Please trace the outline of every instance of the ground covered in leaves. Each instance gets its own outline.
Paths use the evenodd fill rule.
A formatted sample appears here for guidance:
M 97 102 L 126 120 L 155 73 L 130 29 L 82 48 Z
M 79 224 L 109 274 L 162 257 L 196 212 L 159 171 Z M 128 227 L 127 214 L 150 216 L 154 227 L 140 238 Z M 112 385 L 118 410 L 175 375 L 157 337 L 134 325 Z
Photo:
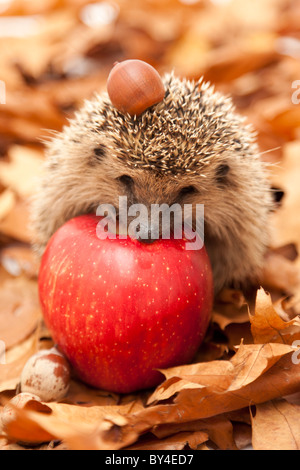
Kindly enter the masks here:
M 0 356 L 0 410 L 17 391 L 21 371 L 27 359 L 37 350 L 53 346 L 42 320 L 37 293 L 38 265 L 30 249 L 31 232 L 28 222 L 28 207 L 43 160 L 43 140 L 62 127 L 86 98 L 105 87 L 106 78 L 114 62 L 137 57 L 152 63 L 161 72 L 174 70 L 178 75 L 209 80 L 221 91 L 231 94 L 238 109 L 257 129 L 263 160 L 270 164 L 270 176 L 278 206 L 272 217 L 272 244 L 266 257 L 264 271 L 259 288 L 250 293 L 229 290 L 223 291 L 215 303 L 212 321 L 207 337 L 193 364 L 163 371 L 166 380 L 156 389 L 130 396 L 119 396 L 90 388 L 74 380 L 67 398 L 62 403 L 32 404 L 28 409 L 20 412 L 5 434 L 0 430 L 0 449 L 24 449 L 19 443 L 30 439 L 38 444 L 38 449 L 241 449 L 251 444 L 254 449 L 300 449 L 300 355 L 297 351 L 300 344 L 300 266 L 300 103 L 300 5 L 298 0 L 234 0 L 230 1 L 128 0 L 104 1 L 91 6 L 87 0 L 0 1 L 0 89 L 6 88 L 5 105 L 2 92 L 0 108 L 0 340 L 6 344 L 6 353 Z

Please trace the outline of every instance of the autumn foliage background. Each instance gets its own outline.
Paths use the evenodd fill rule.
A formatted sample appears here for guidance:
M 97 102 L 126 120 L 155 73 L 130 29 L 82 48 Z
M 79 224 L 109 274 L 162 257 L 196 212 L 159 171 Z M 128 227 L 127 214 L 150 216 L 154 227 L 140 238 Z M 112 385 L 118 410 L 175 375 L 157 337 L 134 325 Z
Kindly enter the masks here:
M 205 449 L 209 448 L 240 449 L 252 444 L 254 449 L 300 449 L 300 366 L 293 358 L 298 358 L 294 341 L 300 340 L 300 263 L 298 254 L 300 241 L 300 105 L 291 99 L 296 90 L 293 86 L 300 78 L 300 4 L 298 0 L 201 0 L 197 1 L 161 0 L 110 0 L 93 4 L 85 0 L 1 0 L 0 5 L 0 79 L 6 88 L 6 104 L 0 104 L 0 340 L 6 344 L 6 364 L 0 364 L 0 410 L 17 391 L 21 371 L 26 360 L 38 349 L 49 348 L 52 343 L 41 317 L 37 293 L 38 264 L 29 248 L 32 235 L 28 221 L 28 205 L 44 160 L 43 141 L 59 130 L 93 92 L 105 89 L 107 76 L 114 62 L 130 58 L 142 59 L 152 64 L 162 73 L 172 69 L 179 75 L 194 79 L 203 76 L 221 91 L 232 96 L 236 107 L 256 127 L 263 160 L 270 164 L 270 177 L 278 207 L 272 216 L 272 243 L 266 258 L 260 289 L 251 295 L 227 289 L 216 299 L 211 327 L 194 363 L 164 371 L 167 380 L 155 390 L 123 397 L 89 388 L 74 380 L 67 398 L 61 403 L 52 403 L 20 412 L 5 437 L 0 427 L 0 449 L 19 449 L 28 436 L 43 449 Z

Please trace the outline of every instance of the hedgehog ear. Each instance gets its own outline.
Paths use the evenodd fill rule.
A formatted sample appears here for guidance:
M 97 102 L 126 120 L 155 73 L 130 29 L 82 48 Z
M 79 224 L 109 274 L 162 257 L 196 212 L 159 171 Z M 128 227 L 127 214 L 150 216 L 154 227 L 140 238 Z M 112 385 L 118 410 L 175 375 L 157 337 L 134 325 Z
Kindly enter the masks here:
M 159 74 L 152 66 L 145 62 L 138 60 L 128 60 L 116 64 L 109 75 L 107 83 L 107 89 L 111 102 L 118 110 L 124 114 L 128 114 L 132 116 L 139 116 L 149 108 L 162 101 L 165 96 L 165 88 L 162 79 Z

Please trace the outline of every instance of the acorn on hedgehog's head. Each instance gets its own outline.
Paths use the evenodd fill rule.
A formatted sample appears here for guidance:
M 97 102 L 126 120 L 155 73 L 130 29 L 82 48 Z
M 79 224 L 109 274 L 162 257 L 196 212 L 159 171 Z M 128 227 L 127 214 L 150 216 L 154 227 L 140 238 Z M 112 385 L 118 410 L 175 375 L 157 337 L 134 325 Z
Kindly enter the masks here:
M 113 105 L 124 114 L 128 113 L 132 116 L 139 116 L 150 107 L 162 101 L 165 95 L 165 90 L 163 82 L 157 71 L 151 65 L 139 60 L 129 60 L 121 63 L 117 63 L 112 70 L 108 78 L 107 85 L 108 94 Z
M 217 92 L 208 84 L 201 80 L 196 83 L 168 74 L 162 78 L 150 65 L 140 61 L 125 61 L 115 66 L 108 79 L 108 94 L 97 95 L 85 104 L 68 126 L 48 144 L 48 156 L 44 176 L 33 207 L 33 219 L 36 236 L 36 247 L 41 255 L 52 234 L 69 219 L 78 215 L 95 211 L 100 204 L 113 204 L 118 210 L 119 196 L 127 196 L 129 205 L 137 203 L 143 204 L 150 208 L 152 204 L 193 204 L 205 204 L 205 244 L 212 263 L 216 292 L 225 286 L 242 287 L 257 280 L 263 263 L 264 254 L 269 240 L 268 227 L 268 217 L 272 207 L 272 199 L 265 168 L 261 160 L 253 131 L 235 111 L 230 99 Z

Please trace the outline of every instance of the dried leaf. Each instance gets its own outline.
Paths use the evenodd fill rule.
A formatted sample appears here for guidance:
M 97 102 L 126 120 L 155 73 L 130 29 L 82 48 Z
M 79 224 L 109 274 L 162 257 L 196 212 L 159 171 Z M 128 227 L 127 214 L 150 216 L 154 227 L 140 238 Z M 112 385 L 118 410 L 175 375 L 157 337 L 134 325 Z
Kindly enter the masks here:
M 122 429 L 127 423 L 127 419 L 120 413 L 128 411 L 128 407 L 83 407 L 71 405 L 51 403 L 47 405 L 52 409 L 52 414 L 47 414 L 23 410 L 16 410 L 17 419 L 8 427 L 8 434 L 18 440 L 22 441 L 30 438 L 40 442 L 44 440 L 48 441 L 54 439 L 62 440 L 67 443 L 70 449 L 77 450 L 116 450 L 129 445 L 135 441 L 138 436 L 134 430 L 128 430 L 125 434 Z
M 213 342 L 209 342 L 205 341 L 201 346 L 196 355 L 194 359 L 195 362 L 205 362 L 214 361 L 223 358 L 228 352 L 228 346 L 225 344 L 217 344 Z
M 208 441 L 208 436 L 205 432 L 197 431 L 195 432 L 180 432 L 169 437 L 161 440 L 152 438 L 146 440 L 142 440 L 141 442 L 129 447 L 125 450 L 180 450 L 184 449 L 188 445 L 192 450 L 197 450 L 200 445 Z
M 36 283 L 25 278 L 21 278 L 13 281 L 7 281 L 0 287 L 0 323 L 1 339 L 5 344 L 7 349 L 17 344 L 28 337 L 36 328 L 41 315 L 39 303 Z
M 253 436 L 252 441 L 254 450 L 300 450 L 300 430 L 299 425 L 300 407 L 289 403 L 283 400 L 276 400 L 256 406 L 256 410 L 255 415 L 252 415 L 252 430 Z
M 161 439 L 167 436 L 171 436 L 177 432 L 190 431 L 202 431 L 208 434 L 210 440 L 216 444 L 219 449 L 226 450 L 236 450 L 236 446 L 233 437 L 233 427 L 230 420 L 221 415 L 210 419 L 194 421 L 183 423 L 163 424 L 155 428 L 152 432 L 154 434 Z
M 224 289 L 218 296 L 215 303 L 212 317 L 212 321 L 219 325 L 222 330 L 225 330 L 227 326 L 233 323 L 238 324 L 244 323 L 249 321 L 247 305 L 246 299 L 241 291 L 231 289 Z
M 295 263 L 278 254 L 270 251 L 267 255 L 262 276 L 261 282 L 265 288 L 269 288 L 278 290 L 283 292 L 287 294 L 292 294 L 297 291 L 300 287 L 300 271 L 299 266 Z
M 35 423 L 31 421 L 27 418 L 27 414 L 25 410 L 31 410 L 44 413 L 46 411 L 47 414 L 52 411 L 50 409 L 41 403 L 31 400 L 28 404 L 24 409 L 13 408 L 14 410 L 15 419 L 10 421 L 5 428 L 5 435 L 7 439 L 11 441 L 18 442 L 28 443 L 32 445 L 35 443 L 39 444 L 43 442 L 51 441 L 54 437 L 53 435 L 42 429 Z
M 4 234 L 9 237 L 22 242 L 30 244 L 32 241 L 32 233 L 31 229 L 29 225 L 29 200 L 18 199 L 16 203 L 10 213 L 0 221 L 0 233 Z
M 16 146 L 11 148 L 9 154 L 11 161 L 10 163 L 0 162 L 0 181 L 6 186 L 14 190 L 19 196 L 24 197 L 30 196 L 33 193 L 37 180 L 41 174 L 41 168 L 43 160 L 43 154 L 39 151 L 31 149 L 27 149 L 24 147 Z
M 252 431 L 251 426 L 244 423 L 235 423 L 233 428 L 234 430 L 233 435 L 234 433 L 234 440 L 238 449 L 244 449 L 251 445 L 252 443 Z
M 255 310 L 255 315 L 250 315 L 251 327 L 253 338 L 255 343 L 266 343 L 271 342 L 275 343 L 291 344 L 298 338 L 300 338 L 300 322 L 298 318 L 290 321 L 286 321 L 281 318 L 272 303 L 270 294 L 267 294 L 262 288 L 257 292 L 257 296 Z
M 19 382 L 21 373 L 25 364 L 30 357 L 37 352 L 38 348 L 38 335 L 36 330 L 27 340 L 18 345 L 7 352 L 6 357 L 6 364 L 0 364 L 0 392 L 7 390 L 14 390 Z
M 151 406 L 131 416 L 129 430 L 133 426 L 137 433 L 145 432 L 160 424 L 182 423 L 207 418 L 246 407 L 253 403 L 260 403 L 293 393 L 299 388 L 300 371 L 291 359 L 291 354 L 296 350 L 287 345 L 277 344 L 268 344 L 266 345 L 251 345 L 241 346 L 232 362 L 221 361 L 217 364 L 201 364 L 171 369 L 164 372 L 167 377 L 166 382 L 159 386 L 150 398 L 149 403 L 170 398 L 175 395 L 172 404 L 159 404 Z
M 80 382 L 75 381 L 71 381 L 69 392 L 67 397 L 65 401 L 70 404 L 83 406 L 110 406 L 117 405 L 119 401 L 119 396 L 111 393 L 92 388 Z
M 199 389 L 199 393 L 205 394 L 207 388 L 212 395 L 212 393 L 219 394 L 220 400 L 223 393 L 229 393 L 239 390 L 244 387 L 253 382 L 275 364 L 281 357 L 295 350 L 289 346 L 276 344 L 241 345 L 235 355 L 230 361 L 216 361 L 177 367 L 161 371 L 165 376 L 167 380 L 155 390 L 154 394 L 149 398 L 149 403 L 168 399 L 175 394 L 190 389 Z

